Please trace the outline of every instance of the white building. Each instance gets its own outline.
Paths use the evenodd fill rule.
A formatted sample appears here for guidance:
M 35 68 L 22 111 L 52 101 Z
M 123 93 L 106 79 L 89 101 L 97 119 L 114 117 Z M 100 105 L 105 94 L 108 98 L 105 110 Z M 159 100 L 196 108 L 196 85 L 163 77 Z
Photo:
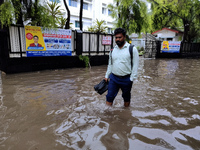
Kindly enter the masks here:
M 110 16 L 108 15 L 112 12 L 107 8 L 108 5 L 113 3 L 113 0 L 84 0 L 83 7 L 83 20 L 82 18 L 83 24 L 83 31 L 87 31 L 88 27 L 93 26 L 96 19 L 100 20 L 104 20 L 106 24 L 107 27 L 108 25 L 108 33 L 111 33 L 111 31 L 114 27 L 114 19 Z M 70 19 L 70 23 L 72 23 L 72 29 L 80 29 L 79 19 L 80 7 L 80 0 L 66 0 L 68 6 L 70 10 L 70 14 L 71 18 Z M 67 13 L 63 0 L 60 0 L 60 6 L 61 4 L 60 10 L 61 8 L 64 13 L 65 11 L 65 16 L 67 19 Z M 46 1 L 56 1 L 54 0 L 43 0 Z
M 163 28 L 163 29 L 153 32 L 152 35 L 154 35 L 158 40 L 167 41 L 181 41 L 183 37 L 183 32 L 176 29 Z

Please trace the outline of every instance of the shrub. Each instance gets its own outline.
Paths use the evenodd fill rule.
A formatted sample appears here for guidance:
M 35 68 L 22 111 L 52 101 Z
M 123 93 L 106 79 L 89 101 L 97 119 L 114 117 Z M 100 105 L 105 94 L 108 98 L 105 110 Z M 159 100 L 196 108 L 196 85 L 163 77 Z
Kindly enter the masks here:
M 82 61 L 84 61 L 85 65 L 86 68 L 91 67 L 90 65 L 90 61 L 88 56 L 85 56 L 79 55 L 79 59 Z
M 144 51 L 144 47 L 141 47 L 140 51 Z

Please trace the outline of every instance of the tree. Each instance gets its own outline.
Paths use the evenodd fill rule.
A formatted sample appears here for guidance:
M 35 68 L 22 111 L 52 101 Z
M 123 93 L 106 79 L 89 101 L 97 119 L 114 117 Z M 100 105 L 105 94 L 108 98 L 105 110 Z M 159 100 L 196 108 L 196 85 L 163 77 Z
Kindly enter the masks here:
M 23 19 L 22 4 L 23 0 L 11 0 L 12 3 L 15 11 L 14 15 L 15 15 L 16 24 L 19 25 L 23 25 L 21 26 L 25 25 L 23 23 Z
M 41 1 L 39 0 L 5 0 L 3 3 L 2 0 L 1 0 L 0 7 L 0 21 L 1 27 L 6 26 L 8 26 L 12 24 L 22 25 L 23 26 L 25 21 L 25 24 L 36 26 L 51 27 L 55 27 L 53 21 L 54 21 L 56 17 L 49 13 L 46 8 L 39 3 Z
M 12 24 L 13 20 L 13 16 L 12 16 L 14 13 L 14 9 L 10 1 L 5 1 L 3 4 L 3 1 L 1 1 L 0 6 L 0 25 L 2 29 L 4 25 L 5 26 L 8 26 Z
M 58 22 L 59 24 L 59 20 L 63 15 L 63 14 L 60 9 L 60 5 L 57 3 L 60 1 L 55 1 L 51 3 L 47 2 L 47 6 L 46 7 L 48 14 L 52 17 L 53 21 L 52 19 L 53 23 L 52 26 L 55 27 L 57 27 Z
M 97 19 L 96 18 L 95 25 L 88 28 L 88 31 L 98 33 L 106 33 L 107 26 L 105 26 L 105 21 L 103 20 L 100 21 Z
M 62 16 L 61 18 L 60 16 L 59 23 L 59 28 L 64 29 L 65 25 L 65 24 L 67 21 L 67 19 Z
M 112 11 L 111 16 L 116 19 L 116 26 L 119 27 L 125 28 L 129 34 L 130 34 L 134 32 L 136 33 L 145 32 L 149 30 L 149 18 L 147 12 L 147 7 L 145 2 L 138 0 L 114 0 L 114 5 L 111 4 L 107 7 Z
M 79 18 L 80 30 L 84 29 L 83 28 L 82 18 L 83 12 L 83 0 L 80 0 L 80 13 Z
M 152 25 L 154 28 L 154 30 L 160 29 L 164 27 L 178 28 L 182 28 L 184 30 L 184 34 L 183 41 L 186 42 L 190 42 L 194 41 L 197 37 L 200 37 L 200 1 L 198 0 L 173 0 L 175 1 L 167 0 L 149 0 L 152 4 Z
M 55 19 L 52 15 L 51 13 L 50 15 L 48 8 L 49 10 L 48 6 L 44 6 L 39 3 L 41 1 L 37 0 L 33 1 L 33 2 L 30 0 L 26 0 L 27 2 L 29 1 L 30 3 L 23 3 L 24 9 L 23 8 L 24 16 L 24 21 L 27 22 L 26 24 L 34 26 L 39 26 L 52 28 L 50 27 L 56 27 L 55 24 Z
M 66 2 L 66 0 L 63 0 L 64 2 L 65 7 L 67 11 L 67 15 L 68 15 L 66 24 L 65 25 L 65 29 L 70 29 L 70 11 Z

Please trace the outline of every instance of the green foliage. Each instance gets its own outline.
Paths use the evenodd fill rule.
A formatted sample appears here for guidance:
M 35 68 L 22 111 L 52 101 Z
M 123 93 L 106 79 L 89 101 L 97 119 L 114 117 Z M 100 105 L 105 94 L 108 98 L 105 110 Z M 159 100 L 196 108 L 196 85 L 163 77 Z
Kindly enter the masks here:
M 182 37 L 180 35 L 178 38 L 178 41 L 182 41 Z
M 138 46 L 136 47 L 138 51 L 140 56 L 144 54 L 144 47 L 141 47 L 141 48 Z
M 200 37 L 200 1 L 198 0 L 151 0 L 147 0 L 152 3 L 152 23 L 153 31 L 161 29 L 164 27 L 176 28 L 184 30 L 184 41 L 191 42 Z
M 1 6 L 0 4 L 0 24 L 2 29 L 3 27 L 4 26 L 8 26 L 12 24 L 13 18 L 14 17 L 12 17 L 14 13 L 14 9 L 10 1 L 8 1 L 4 2 Z
M 59 26 L 60 21 L 63 14 L 61 12 L 60 5 L 58 5 L 58 1 L 53 2 L 49 3 L 49 1 L 46 5 L 42 5 L 40 2 L 40 0 L 6 0 L 5 2 L 1 2 L 0 9 L 0 21 L 1 27 L 6 26 L 8 26 L 12 24 L 19 24 L 23 25 L 24 23 L 22 22 L 26 22 L 27 25 L 37 26 L 41 26 L 51 28 L 55 28 Z
M 144 53 L 144 47 L 139 48 L 137 47 L 139 54 L 139 55 L 143 55 Z
M 161 29 L 164 27 L 172 27 L 172 28 L 176 27 L 181 26 L 181 18 L 175 16 L 172 12 L 167 10 L 167 9 L 171 10 L 169 9 L 174 9 L 174 5 L 172 5 L 172 3 L 164 1 L 166 0 L 157 1 L 160 3 L 154 3 L 153 1 L 155 0 L 150 0 L 151 3 L 152 1 L 151 10 L 152 8 L 152 17 L 151 15 L 152 19 L 153 31 Z M 156 0 L 155 2 L 157 2 Z
M 67 23 L 67 18 L 65 18 L 62 16 L 61 16 L 58 21 L 60 21 L 58 23 L 58 27 L 62 29 L 66 28 L 65 27 L 66 21 Z M 73 23 L 70 23 L 70 29 L 72 29 L 72 27 Z
M 144 47 L 142 47 L 141 46 L 140 51 L 144 51 Z
M 67 23 L 67 18 L 65 18 L 62 16 L 61 16 L 58 21 L 59 21 L 59 28 L 64 29 L 65 25 L 66 21 Z
M 84 61 L 85 65 L 86 68 L 90 67 L 90 61 L 88 56 L 85 56 L 79 55 L 79 59 L 82 61 Z
M 140 56 L 144 54 L 144 51 L 140 51 L 139 54 Z
M 30 7 L 30 11 L 29 11 L 26 13 L 24 15 L 25 20 L 29 20 L 29 23 L 27 24 L 34 26 L 40 26 L 50 28 L 57 28 L 60 20 L 59 20 L 62 15 L 62 14 L 59 8 L 61 8 L 60 7 L 57 2 L 59 1 L 52 2 L 45 5 L 44 6 L 39 3 L 39 0 L 36 0 Z
M 63 18 L 63 13 L 62 13 L 60 8 L 61 6 L 57 3 L 60 1 L 58 1 L 54 0 L 56 1 L 49 3 L 48 1 L 47 3 L 46 7 L 45 5 L 48 15 L 52 17 L 52 24 L 53 22 L 52 26 L 54 27 L 58 27 L 57 23 L 58 24 L 60 21 L 67 21 L 67 20 Z
M 53 17 L 49 15 L 48 14 L 47 9 L 43 6 L 38 3 L 39 4 L 33 3 L 33 5 L 31 11 L 29 13 L 25 14 L 25 20 L 29 20 L 28 26 L 29 25 L 36 26 L 49 27 L 47 28 L 54 27 Z
M 109 27 L 105 26 L 105 21 L 103 20 L 100 21 L 97 19 L 96 18 L 95 25 L 88 28 L 88 31 L 91 32 L 98 33 L 96 32 L 101 33 L 106 33 L 106 29 Z
M 111 16 L 116 19 L 116 26 L 119 27 L 125 28 L 129 34 L 133 33 L 148 32 L 150 28 L 150 24 L 149 23 L 150 17 L 147 12 L 147 7 L 145 2 L 138 0 L 114 0 L 114 4 L 111 4 L 107 7 L 112 11 Z

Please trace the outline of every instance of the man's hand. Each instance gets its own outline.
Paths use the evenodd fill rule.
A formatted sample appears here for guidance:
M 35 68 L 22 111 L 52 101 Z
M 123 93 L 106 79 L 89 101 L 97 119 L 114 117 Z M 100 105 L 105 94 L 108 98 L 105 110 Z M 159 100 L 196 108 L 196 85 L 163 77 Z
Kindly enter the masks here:
M 107 82 L 108 82 L 108 78 L 103 79 Z

